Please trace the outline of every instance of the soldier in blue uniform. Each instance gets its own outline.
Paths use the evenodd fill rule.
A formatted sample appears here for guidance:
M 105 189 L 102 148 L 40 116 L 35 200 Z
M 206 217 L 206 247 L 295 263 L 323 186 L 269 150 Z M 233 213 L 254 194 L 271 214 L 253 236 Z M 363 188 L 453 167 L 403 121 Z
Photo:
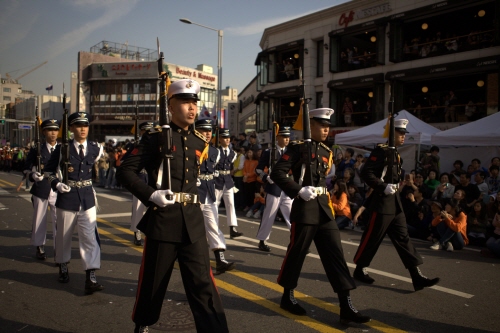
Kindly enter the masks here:
M 284 289 L 280 307 L 296 315 L 305 315 L 306 311 L 297 301 L 294 297 L 294 290 L 297 285 L 301 269 L 311 243 L 314 239 L 317 250 L 329 281 L 340 302 L 340 321 L 344 324 L 349 322 L 364 323 L 370 321 L 370 317 L 362 315 L 352 305 L 349 291 L 356 288 L 354 281 L 351 276 L 344 257 L 339 230 L 333 215 L 333 210 L 329 204 L 329 199 L 325 178 L 333 164 L 332 151 L 322 143 L 328 136 L 330 124 L 330 117 L 333 113 L 333 109 L 321 108 L 309 111 L 312 145 L 311 152 L 307 151 L 303 142 L 289 145 L 287 150 L 277 163 L 271 173 L 270 177 L 289 197 L 294 198 L 290 215 L 291 225 L 290 242 L 278 278 L 278 282 Z M 310 153 L 312 164 L 307 165 L 307 156 Z M 302 175 L 312 173 L 312 184 L 310 178 Z M 294 178 L 287 176 L 291 169 Z
M 215 169 L 220 157 L 220 151 L 209 144 L 200 157 L 200 173 L 198 177 L 199 181 L 198 192 L 199 192 L 201 207 L 203 214 L 207 238 L 210 250 L 214 252 L 216 263 L 216 272 L 218 275 L 234 268 L 234 263 L 226 260 L 224 254 L 226 247 L 224 235 L 219 225 L 219 216 L 216 202 L 215 189 L 215 178 L 219 173 Z M 204 119 L 199 119 L 195 124 L 196 130 L 205 136 L 206 141 L 210 143 L 212 136 L 212 130 L 213 122 L 209 117 Z
M 270 170 L 271 162 L 271 157 L 272 147 L 264 151 L 259 161 L 256 172 L 266 184 L 265 186 L 266 198 L 265 207 L 257 235 L 259 242 L 258 248 L 263 251 L 270 252 L 271 248 L 265 243 L 269 238 L 278 210 L 281 210 L 284 219 L 289 229 L 291 228 L 290 215 L 293 199 L 292 199 L 282 191 L 264 171 L 266 167 Z M 290 138 L 290 127 L 284 126 L 279 128 L 276 138 L 276 162 L 285 154 Z
M 54 253 L 55 251 L 56 221 L 56 209 L 55 205 L 58 192 L 52 191 L 48 178 L 50 174 L 44 171 L 44 167 L 48 162 L 57 145 L 57 137 L 59 130 L 59 122 L 54 119 L 47 119 L 40 125 L 45 142 L 41 143 L 40 154 L 40 162 L 42 170 L 38 172 L 31 172 L 37 161 L 37 148 L 31 148 L 26 159 L 24 168 L 25 172 L 30 174 L 29 178 L 34 184 L 31 189 L 32 201 L 34 210 L 32 226 L 31 244 L 36 246 L 36 258 L 42 260 L 46 260 L 46 255 L 44 247 L 46 241 L 47 221 L 48 206 L 52 217 Z
M 144 134 L 139 144 L 122 163 L 117 173 L 117 180 L 145 204 L 148 208 L 138 227 L 145 235 L 144 249 L 132 319 L 136 325 L 135 332 L 148 332 L 148 326 L 155 324 L 159 319 L 164 298 L 175 262 L 178 261 L 186 295 L 195 321 L 197 332 L 228 332 L 227 321 L 211 270 L 205 228 L 196 185 L 199 171 L 199 159 L 208 144 L 203 136 L 192 129 L 197 113 L 197 104 L 200 87 L 198 82 L 188 79 L 173 82 L 168 89 L 168 106 L 173 118 L 169 125 L 172 131 L 172 159 L 170 164 L 171 190 L 160 188 L 164 176 L 162 147 L 163 137 L 162 128 L 153 128 Z M 148 184 L 144 183 L 137 173 L 144 168 L 148 171 Z M 166 195 L 172 195 L 174 199 L 168 199 Z
M 219 140 L 220 147 L 218 148 L 220 152 L 220 158 L 216 168 L 219 172 L 219 176 L 215 178 L 215 187 L 217 206 L 218 207 L 223 197 L 227 218 L 227 223 L 230 228 L 230 237 L 233 238 L 243 235 L 243 233 L 237 231 L 236 228 L 238 225 L 235 211 L 234 198 L 234 182 L 230 172 L 233 168 L 233 163 L 237 156 L 236 152 L 229 147 L 230 141 L 230 134 L 229 129 L 220 129 L 219 132 L 220 137 Z
M 56 199 L 57 215 L 56 253 L 55 259 L 59 267 L 59 282 L 64 283 L 69 282 L 69 275 L 67 263 L 71 260 L 71 249 L 73 230 L 77 228 L 79 239 L 79 244 L 83 267 L 86 273 L 85 287 L 84 291 L 86 295 L 102 290 L 103 286 L 96 281 L 95 270 L 100 269 L 101 261 L 100 241 L 97 228 L 96 211 L 96 198 L 92 183 L 92 169 L 103 152 L 103 148 L 95 142 L 87 140 L 89 128 L 89 115 L 84 112 L 72 113 L 68 118 L 69 129 L 74 135 L 74 139 L 69 140 L 69 151 L 68 184 L 63 183 L 56 175 L 60 171 L 59 162 L 61 158 L 61 145 L 57 146 L 46 167 L 47 172 L 51 172 L 49 179 L 52 189 L 59 192 Z
M 137 228 L 138 224 L 142 218 L 146 210 L 146 206 L 135 196 L 133 194 L 132 203 L 132 208 L 131 223 L 130 230 L 134 233 L 134 237 L 133 241 L 135 245 L 139 246 L 143 246 L 143 241 L 141 233 Z M 131 145 L 130 150 L 131 151 L 139 144 L 142 136 L 147 131 L 154 127 L 154 122 L 143 122 L 139 125 L 140 135 L 139 140 L 135 144 Z M 147 185 L 148 182 L 148 178 L 146 170 L 142 169 L 138 175 Z M 123 160 L 127 157 L 128 153 L 127 155 L 123 157 Z
M 423 260 L 414 247 L 409 236 L 405 217 L 398 189 L 401 180 L 402 160 L 396 148 L 403 144 L 407 131 L 406 126 L 410 122 L 406 119 L 394 119 L 395 133 L 395 148 L 391 149 L 386 145 L 379 145 L 372 151 L 361 172 L 361 178 L 373 189 L 367 209 L 370 213 L 369 222 L 363 233 L 359 246 L 353 261 L 357 265 L 353 275 L 355 279 L 364 283 L 371 284 L 375 281 L 368 273 L 366 269 L 370 264 L 386 234 L 389 236 L 406 268 L 409 270 L 415 291 L 435 285 L 439 282 L 439 278 L 430 279 L 422 275 L 418 266 L 423 264 Z M 390 158 L 394 158 L 392 180 L 387 175 L 388 162 Z

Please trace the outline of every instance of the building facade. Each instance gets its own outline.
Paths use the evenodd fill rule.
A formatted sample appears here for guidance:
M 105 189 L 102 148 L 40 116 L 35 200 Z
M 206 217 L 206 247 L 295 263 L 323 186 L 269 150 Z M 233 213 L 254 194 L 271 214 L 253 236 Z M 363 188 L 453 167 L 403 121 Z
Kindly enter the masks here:
M 499 40 L 500 2 L 492 0 L 477 1 L 457 0 L 453 1 L 369 0 L 355 0 L 265 29 L 260 44 L 262 51 L 257 56 L 255 63 L 257 67 L 255 107 L 256 128 L 258 132 L 268 131 L 272 125 L 272 104 L 280 122 L 293 125 L 300 109 L 301 91 L 300 70 L 304 80 L 306 97 L 309 101 L 309 109 L 328 106 L 336 111 L 331 120 L 336 127 L 367 125 L 386 117 L 392 95 L 395 111 L 406 109 L 427 123 L 438 124 L 444 129 L 491 114 L 498 111 L 500 45 Z M 345 114 L 351 114 L 352 122 L 347 124 Z

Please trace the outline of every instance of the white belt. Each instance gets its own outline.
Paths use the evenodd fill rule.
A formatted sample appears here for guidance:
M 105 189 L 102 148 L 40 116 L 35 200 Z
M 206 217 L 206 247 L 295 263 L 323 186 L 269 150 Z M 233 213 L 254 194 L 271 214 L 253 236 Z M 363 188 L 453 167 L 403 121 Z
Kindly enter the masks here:
M 198 178 L 201 180 L 207 180 L 205 181 L 212 180 L 213 180 L 214 176 L 215 175 L 209 174 L 200 174 Z
M 92 186 L 92 182 L 91 180 L 77 181 L 68 180 L 68 184 L 67 185 L 71 187 L 75 187 L 79 188 L 88 186 Z
M 324 195 L 328 193 L 328 191 L 326 187 L 314 187 L 314 189 L 317 195 Z
M 179 193 L 174 193 L 174 196 L 175 202 L 180 203 L 184 203 L 185 206 L 187 203 L 194 204 L 199 202 L 198 197 L 198 195 L 190 193 L 185 193 L 181 192 Z
M 230 175 L 230 170 L 219 170 L 219 175 Z

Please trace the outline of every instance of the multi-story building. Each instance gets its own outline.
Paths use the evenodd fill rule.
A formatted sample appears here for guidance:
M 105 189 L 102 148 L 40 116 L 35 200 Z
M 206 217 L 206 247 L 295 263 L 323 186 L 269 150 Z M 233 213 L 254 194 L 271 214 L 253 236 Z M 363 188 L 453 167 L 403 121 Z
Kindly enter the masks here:
M 238 97 L 243 104 L 252 95 L 254 105 L 247 104 L 240 117 L 250 124 L 255 114 L 256 130 L 261 133 L 271 128 L 272 104 L 280 122 L 292 125 L 299 112 L 302 91 L 299 77 L 301 69 L 305 87 L 305 96 L 309 101 L 309 108 L 328 107 L 336 110 L 330 121 L 337 127 L 344 127 L 344 113 L 352 111 L 353 126 L 363 126 L 382 119 L 387 116 L 389 100 L 393 97 L 395 111 L 405 109 L 427 122 L 436 124 L 445 129 L 498 111 L 500 43 L 500 2 L 492 0 L 477 1 L 461 0 L 448 1 L 376 0 L 355 0 L 264 29 L 260 44 L 262 51 L 257 56 L 256 97 L 248 86 Z M 475 113 L 465 112 L 468 104 L 475 109 Z

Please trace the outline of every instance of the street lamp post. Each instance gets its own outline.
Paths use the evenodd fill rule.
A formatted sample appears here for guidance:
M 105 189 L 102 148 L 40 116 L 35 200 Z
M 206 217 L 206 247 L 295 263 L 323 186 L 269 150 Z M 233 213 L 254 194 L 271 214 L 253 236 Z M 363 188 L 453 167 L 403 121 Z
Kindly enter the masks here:
M 223 40 L 223 30 L 217 29 L 212 28 L 204 25 L 193 22 L 186 18 L 182 18 L 180 21 L 187 24 L 192 24 L 218 32 L 218 84 L 217 91 L 218 89 L 217 98 L 216 108 L 218 123 L 221 119 L 220 114 L 222 106 L 222 62 Z

